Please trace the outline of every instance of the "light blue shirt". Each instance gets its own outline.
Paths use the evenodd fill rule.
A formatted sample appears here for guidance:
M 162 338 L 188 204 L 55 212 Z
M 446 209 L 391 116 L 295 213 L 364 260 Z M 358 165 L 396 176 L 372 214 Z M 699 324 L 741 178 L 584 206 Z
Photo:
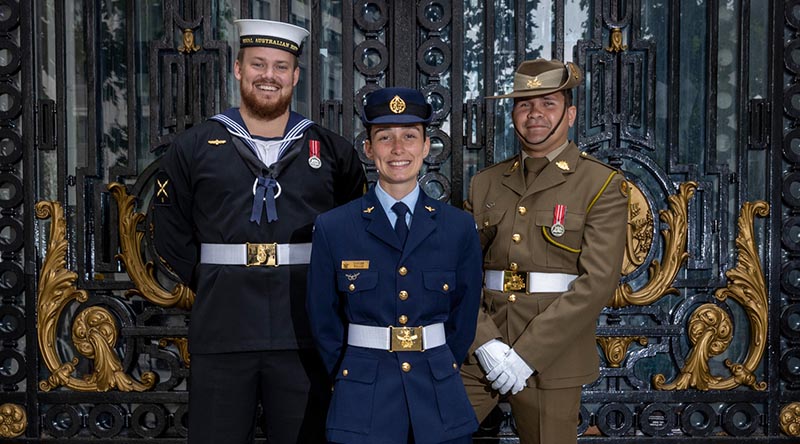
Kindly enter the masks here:
M 380 184 L 378 181 L 375 186 L 375 190 L 376 196 L 389 220 L 391 226 L 394 228 L 397 218 L 396 213 L 392 210 L 392 206 L 398 201 L 381 188 Z M 411 225 L 412 215 L 420 193 L 420 188 L 418 184 L 416 184 L 415 188 L 408 194 L 399 201 L 403 202 L 410 209 L 406 214 L 406 224 L 410 230 Z

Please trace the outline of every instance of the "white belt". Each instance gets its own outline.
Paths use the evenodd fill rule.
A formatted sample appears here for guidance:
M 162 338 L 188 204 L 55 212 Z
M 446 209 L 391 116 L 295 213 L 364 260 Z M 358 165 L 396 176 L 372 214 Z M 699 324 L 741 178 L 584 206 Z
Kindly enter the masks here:
M 422 351 L 443 345 L 446 341 L 443 322 L 422 327 L 380 327 L 355 324 L 348 324 L 348 345 L 376 349 L 392 351 Z
M 311 250 L 311 243 L 280 244 L 272 243 L 219 244 L 207 243 L 201 243 L 200 262 L 206 264 L 260 266 L 270 266 L 308 264 L 310 260 Z
M 560 273 L 524 272 L 517 272 L 506 270 L 486 270 L 484 277 L 484 287 L 493 290 L 506 292 L 523 290 L 527 293 L 543 293 L 564 292 L 568 290 L 571 283 L 578 276 L 571 274 Z

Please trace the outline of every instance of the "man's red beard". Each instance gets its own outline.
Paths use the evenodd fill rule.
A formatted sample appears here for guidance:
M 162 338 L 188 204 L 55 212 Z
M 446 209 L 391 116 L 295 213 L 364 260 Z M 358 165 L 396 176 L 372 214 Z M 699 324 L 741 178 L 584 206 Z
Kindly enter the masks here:
M 284 114 L 290 107 L 292 99 L 291 93 L 287 96 L 280 96 L 277 102 L 266 102 L 259 100 L 257 93 L 250 90 L 245 90 L 242 84 L 240 84 L 240 92 L 242 104 L 246 106 L 247 110 L 255 117 L 265 120 L 272 120 L 277 118 Z

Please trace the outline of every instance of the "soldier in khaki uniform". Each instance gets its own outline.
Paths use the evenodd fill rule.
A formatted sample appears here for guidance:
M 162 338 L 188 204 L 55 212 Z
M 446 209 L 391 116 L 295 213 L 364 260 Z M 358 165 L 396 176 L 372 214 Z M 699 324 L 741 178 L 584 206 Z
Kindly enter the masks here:
M 479 420 L 485 419 L 501 397 L 508 397 L 522 444 L 549 444 L 576 443 L 581 386 L 599 377 L 599 362 L 595 339 L 595 325 L 600 312 L 618 284 L 626 236 L 628 194 L 622 173 L 580 151 L 567 137 L 576 116 L 576 108 L 571 105 L 571 89 L 582 81 L 581 70 L 574 64 L 540 59 L 523 62 L 515 73 L 514 92 L 491 98 L 514 98 L 513 123 L 523 152 L 478 173 L 472 180 L 470 194 L 465 207 L 472 212 L 479 227 L 484 248 L 484 290 L 476 337 L 461 375 Z

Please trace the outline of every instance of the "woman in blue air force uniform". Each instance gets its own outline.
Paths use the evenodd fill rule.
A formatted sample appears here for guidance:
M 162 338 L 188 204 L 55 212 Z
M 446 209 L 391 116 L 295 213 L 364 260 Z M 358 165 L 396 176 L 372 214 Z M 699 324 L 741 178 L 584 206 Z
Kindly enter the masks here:
M 417 184 L 417 176 L 431 145 L 425 131 L 433 110 L 419 91 L 403 88 L 385 88 L 369 94 L 362 118 L 369 136 L 363 148 L 380 173 L 378 183 L 363 197 L 319 216 L 315 224 L 309 278 L 307 306 L 313 336 L 325 364 L 335 383 L 327 424 L 327 439 L 339 443 L 469 443 L 478 425 L 458 372 L 474 336 L 481 289 L 481 252 L 474 221 L 467 213 L 428 197 Z

